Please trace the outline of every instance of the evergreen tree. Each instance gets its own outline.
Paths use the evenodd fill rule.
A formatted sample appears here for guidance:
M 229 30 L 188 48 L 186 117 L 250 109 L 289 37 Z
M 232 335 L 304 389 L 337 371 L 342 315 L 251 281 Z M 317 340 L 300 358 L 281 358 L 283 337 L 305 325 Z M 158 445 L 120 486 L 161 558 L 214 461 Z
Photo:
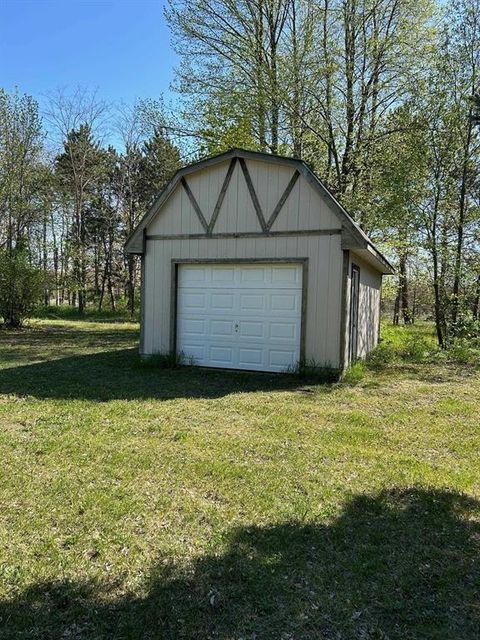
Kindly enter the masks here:
M 138 188 L 140 203 L 144 211 L 148 208 L 163 189 L 173 174 L 180 166 L 180 156 L 179 151 L 160 130 L 156 130 L 150 138 L 143 143 L 141 151 L 141 158 L 139 164 L 139 175 Z

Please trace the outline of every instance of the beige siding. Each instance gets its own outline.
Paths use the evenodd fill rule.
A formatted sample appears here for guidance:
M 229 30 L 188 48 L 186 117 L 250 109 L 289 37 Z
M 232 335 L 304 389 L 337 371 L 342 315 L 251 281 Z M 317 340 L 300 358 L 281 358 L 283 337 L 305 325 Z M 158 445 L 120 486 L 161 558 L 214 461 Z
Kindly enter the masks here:
M 304 177 L 300 176 L 279 215 L 272 227 L 272 231 L 281 231 L 295 229 L 324 229 L 339 228 L 338 218 L 328 207 L 319 195 L 309 184 Z M 289 182 L 294 172 L 292 167 L 280 165 L 270 165 L 264 162 L 248 161 L 248 165 L 254 187 L 256 191 L 266 219 L 269 219 Z
M 194 210 L 188 196 L 182 186 L 178 185 L 165 204 L 158 216 L 154 218 L 148 228 L 148 234 L 160 234 L 165 235 L 189 233 L 202 233 L 204 230 L 197 215 Z
M 350 327 L 350 307 L 351 267 L 352 263 L 356 264 L 360 269 L 359 314 L 358 323 L 359 327 L 358 334 L 358 357 L 363 358 L 378 344 L 380 317 L 380 306 L 382 275 L 371 266 L 354 253 L 351 253 L 349 263 L 347 289 L 346 319 L 345 362 L 348 362 Z
M 340 229 L 340 223 L 337 217 L 328 207 L 322 198 L 309 184 L 304 177 L 300 176 L 274 223 L 271 231 Z M 213 232 L 224 233 L 261 232 L 261 227 L 239 162 L 237 162 Z M 162 235 L 202 233 L 204 230 L 183 187 L 179 184 L 148 227 L 148 235 Z M 266 222 L 268 221 L 290 180 L 294 172 L 293 167 L 252 161 L 246 161 Z M 225 162 L 189 175 L 186 180 L 207 222 L 211 220 L 217 199 L 230 163 Z
M 203 239 L 173 240 L 148 240 L 146 250 L 144 354 L 166 353 L 170 350 L 171 287 L 172 259 L 189 259 L 302 258 L 308 258 L 308 277 L 305 350 L 307 358 L 321 365 L 339 366 L 342 254 L 339 235 L 303 237 Z
M 171 289 L 172 285 L 172 260 L 299 259 L 308 258 L 308 278 L 305 329 L 305 357 L 318 365 L 338 368 L 342 363 L 341 353 L 343 257 L 339 219 L 305 178 L 300 176 L 272 227 L 272 232 L 282 231 L 285 235 L 261 236 L 261 227 L 239 161 L 237 162 L 212 234 L 239 234 L 239 237 L 207 237 L 191 202 L 181 183 L 176 187 L 148 227 L 145 258 L 143 349 L 144 354 L 165 353 L 170 350 L 172 329 Z M 359 319 L 359 355 L 363 356 L 377 344 L 381 275 L 361 260 L 354 258 L 361 268 Z M 295 171 L 293 167 L 274 163 L 246 160 L 247 164 L 266 222 L 270 217 Z M 210 221 L 229 166 L 229 160 L 187 175 L 186 180 L 206 220 Z M 347 298 L 345 352 L 348 353 L 348 332 L 349 298 Z M 170 238 L 171 235 L 203 235 L 203 237 Z M 259 234 L 255 237 L 242 237 L 242 233 Z M 304 231 L 322 231 L 306 235 Z M 351 285 L 347 282 L 347 297 Z M 170 236 L 163 239 L 157 236 Z
M 186 180 L 200 207 L 204 215 L 205 219 L 209 222 L 211 218 L 214 209 L 218 194 L 222 186 L 229 164 L 227 161 L 211 168 L 188 175 Z
M 214 233 L 230 233 L 253 232 L 261 232 L 262 229 L 247 188 L 239 162 L 237 162 L 214 229 Z M 220 186 L 215 193 L 215 200 L 220 190 Z M 208 171 L 215 171 L 218 169 L 214 168 Z

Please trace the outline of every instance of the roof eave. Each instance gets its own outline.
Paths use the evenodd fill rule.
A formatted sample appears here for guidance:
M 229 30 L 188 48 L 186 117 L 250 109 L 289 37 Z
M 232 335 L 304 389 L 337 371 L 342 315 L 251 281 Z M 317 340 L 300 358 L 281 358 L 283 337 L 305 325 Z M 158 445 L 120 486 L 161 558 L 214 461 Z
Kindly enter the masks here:
M 349 243 L 342 243 L 342 248 L 350 250 L 359 256 L 383 275 L 395 275 L 395 269 L 383 255 L 374 245 L 369 242 L 367 242 L 360 244 L 348 242 Z

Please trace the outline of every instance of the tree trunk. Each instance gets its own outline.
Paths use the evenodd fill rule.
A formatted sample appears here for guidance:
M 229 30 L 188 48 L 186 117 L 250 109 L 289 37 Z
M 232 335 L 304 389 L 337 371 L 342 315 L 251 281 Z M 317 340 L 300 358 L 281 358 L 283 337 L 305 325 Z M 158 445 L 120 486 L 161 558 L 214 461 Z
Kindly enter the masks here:
M 344 36 L 345 56 L 345 67 L 346 89 L 345 104 L 346 126 L 345 143 L 342 161 L 341 172 L 340 192 L 345 195 L 353 168 L 353 146 L 355 119 L 354 90 L 354 82 L 356 47 L 355 21 L 356 11 L 356 0 L 344 0 L 344 14 L 345 32 Z
M 300 113 L 300 81 L 298 52 L 297 31 L 296 4 L 294 1 L 292 4 L 292 55 L 293 77 L 293 107 L 291 116 L 293 149 L 294 157 L 301 158 L 302 152 L 302 140 Z
M 130 254 L 127 257 L 127 269 L 128 273 L 127 288 L 128 309 L 133 316 L 135 309 L 135 267 L 134 256 Z
M 258 17 L 255 26 L 255 64 L 256 82 L 257 104 L 258 130 L 258 139 L 261 150 L 266 151 L 267 147 L 266 134 L 265 94 L 264 83 L 263 37 L 264 37 L 263 23 L 264 11 L 263 4 L 263 0 L 259 0 L 258 5 Z
M 467 136 L 465 145 L 463 162 L 462 167 L 462 174 L 460 190 L 459 213 L 457 228 L 457 242 L 455 260 L 454 280 L 452 294 L 452 327 L 453 335 L 457 335 L 458 329 L 457 325 L 460 302 L 459 299 L 460 289 L 460 285 L 462 274 L 464 231 L 467 209 L 467 191 L 468 169 L 469 158 L 472 133 L 472 107 L 469 112 Z
M 48 263 L 47 240 L 47 224 L 46 217 L 44 217 L 43 222 L 42 253 L 43 251 L 43 270 L 45 282 L 44 283 L 44 306 L 46 307 L 49 305 L 50 293 L 48 285 Z
M 440 348 L 444 348 L 445 344 L 445 336 L 446 332 L 445 321 L 445 311 L 441 294 L 440 279 L 438 255 L 436 240 L 436 231 L 435 229 L 433 234 L 432 249 L 433 273 L 434 300 L 435 322 L 438 343 Z
M 399 320 L 400 298 L 400 284 L 397 289 L 397 293 L 395 298 L 392 322 L 395 326 L 399 324 Z
M 269 13 L 269 29 L 270 61 L 270 86 L 271 118 L 271 142 L 270 149 L 273 154 L 278 153 L 279 112 L 278 93 L 277 60 L 277 36 L 275 24 L 273 6 L 271 6 Z
M 480 319 L 480 271 L 477 276 L 474 301 L 472 308 L 472 312 L 474 320 L 479 321 Z
M 407 262 L 407 257 L 406 253 L 402 252 L 399 263 L 399 289 L 401 309 L 404 324 L 407 325 L 411 324 L 411 315 L 409 307 L 409 302 L 408 279 L 406 264 Z

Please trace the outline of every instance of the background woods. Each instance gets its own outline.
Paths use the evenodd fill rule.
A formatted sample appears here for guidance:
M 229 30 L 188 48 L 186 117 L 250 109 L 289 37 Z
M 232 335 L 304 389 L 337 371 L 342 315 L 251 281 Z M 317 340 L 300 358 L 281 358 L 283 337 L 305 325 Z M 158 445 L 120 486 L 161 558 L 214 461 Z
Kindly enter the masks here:
M 0 277 L 0 312 L 7 324 L 18 324 L 41 290 L 44 304 L 70 304 L 82 313 L 88 305 L 135 308 L 139 270 L 133 258 L 123 256 L 124 240 L 179 164 L 238 146 L 299 157 L 307 161 L 396 264 L 398 277 L 385 284 L 384 301 L 395 322 L 413 323 L 420 313 L 435 318 L 439 344 L 444 347 L 457 338 L 478 333 L 480 310 L 480 173 L 479 132 L 480 0 L 453 0 L 447 5 L 421 0 L 170 0 L 166 14 L 180 63 L 176 73 L 177 100 L 171 114 L 160 101 L 139 101 L 135 106 L 118 108 L 104 104 L 96 94 L 81 90 L 51 96 L 41 117 L 34 97 L 0 91 L 0 243 L 3 274 L 18 274 Z M 23 311 L 18 307 L 20 281 L 28 292 Z
M 50 98 L 45 116 L 46 129 L 58 144 L 54 153 L 47 154 L 48 139 L 41 125 L 38 104 L 30 96 L 0 92 L 0 116 L 2 124 L 0 143 L 0 244 L 4 263 L 15 264 L 19 273 L 23 264 L 37 269 L 37 276 L 31 283 L 35 290 L 42 289 L 44 304 L 73 305 L 81 315 L 88 304 L 103 307 L 107 299 L 112 310 L 122 300 L 133 313 L 137 291 L 137 268 L 133 259 L 124 256 L 122 245 L 155 196 L 180 164 L 179 151 L 167 138 L 161 126 L 159 112 L 155 124 L 143 118 L 141 103 L 132 108 L 115 111 L 97 99 L 96 95 L 80 89 L 71 94 L 58 93 Z M 2 307 L 6 323 L 14 326 L 20 324 L 22 315 L 12 302 L 22 296 L 14 280 L 3 278 L 0 284 L 5 301 Z M 107 126 L 116 145 L 104 143 Z

